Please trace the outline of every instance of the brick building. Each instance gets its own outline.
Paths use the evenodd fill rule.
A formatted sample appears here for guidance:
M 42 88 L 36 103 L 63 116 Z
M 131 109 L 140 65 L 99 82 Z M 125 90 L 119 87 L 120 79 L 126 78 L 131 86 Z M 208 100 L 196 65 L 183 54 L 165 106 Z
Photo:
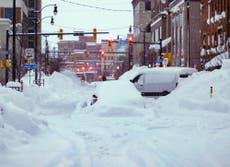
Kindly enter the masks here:
M 0 19 L 1 17 L 3 21 L 5 19 L 9 19 L 9 20 L 7 28 L 5 23 L 4 26 L 0 27 L 1 31 L 1 34 L 5 34 L 1 37 L 0 41 L 2 41 L 0 55 L 0 59 L 3 60 L 5 59 L 5 55 L 2 53 L 6 50 L 6 30 L 8 30 L 12 31 L 13 15 L 13 1 L 5 0 L 1 0 L 0 3 Z M 28 7 L 28 1 L 26 0 L 17 0 L 16 3 L 16 23 L 15 28 L 16 26 L 16 32 L 24 32 L 24 33 L 28 32 L 28 27 L 29 23 L 28 12 L 29 12 Z M 20 76 L 23 70 L 20 63 L 22 58 L 22 56 L 24 53 L 24 49 L 28 47 L 28 37 L 20 37 L 16 38 L 16 57 L 17 61 L 16 68 L 17 78 L 20 78 Z M 5 69 L 0 69 L 0 76 L 1 82 L 2 84 L 4 79 L 5 81 L 5 77 L 3 73 L 4 73 Z M 12 39 L 10 36 L 8 39 L 9 48 L 10 53 L 12 53 Z M 11 74 L 9 71 L 9 79 L 11 78 Z M 8 57 L 11 59 L 11 56 Z
M 174 0 L 169 4 L 169 8 L 171 20 L 171 35 L 172 39 L 171 43 L 172 61 L 172 65 L 175 66 L 180 66 L 195 67 L 199 69 L 200 69 L 200 55 L 199 57 L 200 51 L 200 21 L 201 23 L 200 16 L 200 0 Z
M 58 44 L 58 56 L 61 60 L 61 70 L 70 70 L 76 72 L 77 75 L 88 81 L 93 81 L 97 80 L 98 75 L 100 75 L 101 71 L 101 61 L 100 56 L 101 44 L 97 44 L 94 39 L 90 36 L 79 36 L 79 40 L 67 40 L 59 41 Z
M 202 15 L 201 23 L 202 21 L 201 32 L 201 63 L 203 68 L 209 70 L 216 69 L 214 68 L 219 68 L 222 64 L 222 59 L 227 58 L 229 58 L 230 36 L 230 11 L 229 13 L 230 7 L 230 1 L 228 0 L 201 0 L 201 11 Z
M 151 40 L 151 34 L 150 25 L 152 13 L 152 5 L 154 4 L 155 0 L 134 0 L 132 1 L 133 9 L 134 21 L 133 26 L 134 42 L 142 42 L 144 43 L 134 44 L 133 47 L 133 56 L 134 64 L 147 65 L 148 65 L 148 53 L 149 55 L 148 48 L 149 44 L 146 43 L 149 43 Z
M 171 1 L 165 1 L 163 4 L 163 1 L 153 1 L 152 4 L 152 12 L 153 10 L 151 17 L 151 42 L 156 44 L 151 44 L 149 48 L 150 49 L 149 60 L 149 64 L 151 64 L 153 66 L 159 62 L 160 55 L 164 54 L 165 53 L 171 53 L 171 48 L 170 41 L 166 44 L 164 45 L 162 45 L 162 40 L 164 44 L 164 41 L 168 39 L 171 35 L 171 26 L 170 28 L 171 19 L 168 6 L 169 5 Z M 161 41 L 161 46 L 160 44 Z
M 149 56 L 143 64 L 148 65 L 155 65 L 161 61 L 160 57 L 164 56 L 170 59 L 171 65 L 176 66 L 187 66 L 200 68 L 200 30 L 200 0 L 134 0 L 132 1 L 134 12 L 134 41 L 146 41 L 147 50 L 143 45 L 138 45 L 134 47 L 134 52 L 137 58 L 143 56 L 143 54 L 147 54 Z M 148 43 L 152 43 L 149 47 Z M 143 40 L 144 36 L 147 39 Z M 145 48 L 145 52 L 143 49 L 140 48 Z M 141 27 L 135 29 L 136 27 Z M 147 32 L 146 34 L 143 32 Z
M 40 32 L 41 32 L 41 21 L 40 23 L 41 17 L 41 12 L 38 12 L 36 15 L 34 11 L 41 11 L 41 0 L 35 0 L 37 1 L 31 0 L 17 0 L 16 3 L 16 21 L 17 27 L 18 25 L 17 31 L 27 33 L 25 32 L 34 33 L 35 31 L 35 17 L 37 17 L 38 22 L 37 31 Z M 12 1 L 5 0 L 1 0 L 0 3 L 0 18 L 8 18 L 12 20 L 13 18 L 13 14 Z M 23 40 L 23 48 L 28 48 L 26 47 L 33 48 L 35 47 L 34 42 L 34 36 L 28 36 L 24 37 L 21 37 L 21 40 Z M 37 50 L 41 50 L 41 39 L 42 38 L 38 37 L 38 43 L 36 47 L 39 49 Z

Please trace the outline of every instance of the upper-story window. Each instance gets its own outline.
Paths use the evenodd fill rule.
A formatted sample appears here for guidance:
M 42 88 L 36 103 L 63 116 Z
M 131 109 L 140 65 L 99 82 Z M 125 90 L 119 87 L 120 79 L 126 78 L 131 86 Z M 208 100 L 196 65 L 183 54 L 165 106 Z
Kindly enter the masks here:
M 145 10 L 151 10 L 151 1 L 146 1 L 145 4 Z
M 5 13 L 4 17 L 6 18 L 13 19 L 13 8 L 5 8 Z
M 29 0 L 28 3 L 28 7 L 30 8 L 34 8 L 35 6 L 35 1 L 33 0 Z

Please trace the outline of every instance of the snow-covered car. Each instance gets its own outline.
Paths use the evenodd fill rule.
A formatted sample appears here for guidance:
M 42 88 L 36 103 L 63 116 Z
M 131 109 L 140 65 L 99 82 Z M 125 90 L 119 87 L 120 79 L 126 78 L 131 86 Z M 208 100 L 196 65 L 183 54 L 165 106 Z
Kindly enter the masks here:
M 140 73 L 130 80 L 141 93 L 141 95 L 146 96 L 150 95 L 151 96 L 161 96 L 169 94 L 170 92 L 176 88 L 178 84 L 178 80 L 179 76 L 177 72 L 169 70 L 166 70 L 162 68 L 154 68 L 156 69 L 147 70 Z
M 198 72 L 196 68 L 188 67 L 165 67 L 167 68 L 163 68 L 166 70 L 178 73 L 179 77 L 182 78 L 186 78 L 196 72 Z

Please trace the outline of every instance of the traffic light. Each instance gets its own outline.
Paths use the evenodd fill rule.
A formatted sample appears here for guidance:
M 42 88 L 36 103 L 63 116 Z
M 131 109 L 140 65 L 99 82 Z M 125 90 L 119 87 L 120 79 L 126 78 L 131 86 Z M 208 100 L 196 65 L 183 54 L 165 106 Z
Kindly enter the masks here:
M 96 42 L 97 38 L 97 31 L 95 27 L 93 30 L 93 38 Z
M 6 61 L 5 67 L 6 65 L 6 68 L 10 68 L 11 66 L 11 61 L 12 60 L 8 59 Z
M 106 41 L 108 42 L 108 46 L 110 46 L 111 48 L 112 44 L 112 39 L 110 38 Z
M 59 30 L 58 38 L 61 40 L 63 40 L 63 29 L 61 27 Z
M 100 56 L 103 57 L 105 56 L 105 51 L 103 50 L 100 51 Z
M 5 68 L 5 65 L 3 60 L 0 60 L 0 68 Z
M 133 39 L 130 35 L 130 37 L 128 37 L 128 44 L 131 45 L 133 44 Z

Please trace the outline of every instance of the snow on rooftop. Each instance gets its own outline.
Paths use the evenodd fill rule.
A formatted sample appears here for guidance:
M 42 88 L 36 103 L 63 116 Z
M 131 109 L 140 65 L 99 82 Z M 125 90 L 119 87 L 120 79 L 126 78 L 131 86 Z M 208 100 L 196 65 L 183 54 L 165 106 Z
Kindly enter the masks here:
M 182 0 L 170 9 L 170 12 L 175 13 L 176 13 L 180 10 L 180 6 L 185 3 L 184 2 L 183 0 Z

